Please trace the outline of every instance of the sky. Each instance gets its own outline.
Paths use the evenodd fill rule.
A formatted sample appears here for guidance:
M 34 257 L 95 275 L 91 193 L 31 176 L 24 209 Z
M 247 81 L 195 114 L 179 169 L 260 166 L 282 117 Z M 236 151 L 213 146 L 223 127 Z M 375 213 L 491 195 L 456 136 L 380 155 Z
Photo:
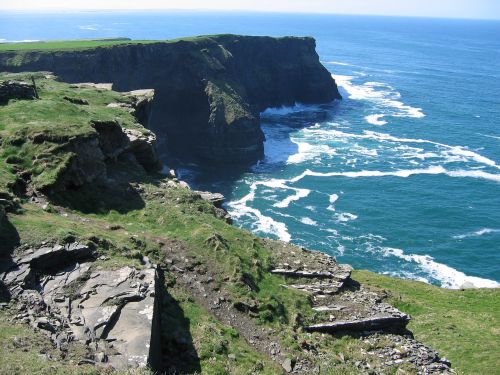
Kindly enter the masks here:
M 250 0 L 143 0 L 139 1 L 135 0 L 0 0 L 0 10 L 32 10 L 36 11 L 59 10 L 90 10 L 109 9 L 116 10 L 139 9 L 237 10 L 267 11 L 274 12 L 304 12 L 350 14 L 387 15 L 461 18 L 479 18 L 500 19 L 500 0 Z

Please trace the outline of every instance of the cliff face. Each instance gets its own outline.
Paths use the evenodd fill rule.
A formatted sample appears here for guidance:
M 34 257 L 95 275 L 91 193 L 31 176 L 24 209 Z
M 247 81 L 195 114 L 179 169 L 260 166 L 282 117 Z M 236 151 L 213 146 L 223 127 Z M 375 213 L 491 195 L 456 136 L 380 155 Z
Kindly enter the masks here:
M 157 135 L 161 144 L 167 144 L 170 150 L 183 152 L 216 161 L 233 162 L 253 162 L 262 156 L 264 136 L 260 128 L 260 111 L 268 107 L 292 105 L 296 102 L 309 103 L 322 103 L 341 98 L 334 81 L 328 72 L 320 63 L 315 48 L 315 41 L 311 38 L 280 38 L 221 35 L 158 43 L 118 45 L 84 50 L 44 52 L 40 51 L 0 53 L 0 70 L 11 71 L 28 71 L 47 70 L 56 73 L 62 80 L 70 82 L 113 82 L 115 90 L 126 91 L 147 87 L 154 88 L 156 93 L 150 125 Z

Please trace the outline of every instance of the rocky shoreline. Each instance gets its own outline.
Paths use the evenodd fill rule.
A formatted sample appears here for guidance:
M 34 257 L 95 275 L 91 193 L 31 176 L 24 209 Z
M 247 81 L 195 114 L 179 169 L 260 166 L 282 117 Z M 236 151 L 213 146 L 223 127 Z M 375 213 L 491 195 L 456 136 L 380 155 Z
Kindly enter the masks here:
M 352 279 L 350 267 L 321 252 L 305 250 L 284 242 L 260 239 L 230 226 L 231 218 L 222 207 L 222 194 L 193 191 L 172 172 L 158 176 L 159 162 L 155 149 L 156 134 L 144 127 L 149 121 L 154 91 L 146 90 L 112 94 L 117 101 L 96 99 L 111 89 L 109 85 L 85 83 L 67 87 L 48 74 L 39 79 L 42 99 L 51 85 L 64 92 L 72 88 L 71 101 L 60 97 L 73 111 L 91 107 L 92 117 L 78 133 L 71 135 L 33 129 L 31 133 L 14 132 L 2 139 L 2 147 L 34 147 L 34 160 L 44 160 L 58 151 L 58 173 L 42 180 L 37 169 L 24 170 L 19 156 L 8 159 L 14 177 L 1 196 L 1 219 L 10 225 L 10 219 L 19 220 L 20 235 L 15 227 L 8 233 L 17 233 L 18 240 L 2 249 L 0 264 L 1 308 L 11 322 L 26 325 L 50 339 L 51 347 L 44 349 L 44 361 L 69 362 L 78 366 L 91 366 L 108 371 L 148 367 L 166 373 L 195 373 L 181 370 L 202 360 L 214 367 L 223 362 L 226 369 L 240 364 L 241 359 L 227 348 L 231 339 L 258 357 L 249 373 L 332 373 L 343 366 L 358 373 L 382 374 L 406 367 L 419 374 L 452 373 L 449 362 L 430 348 L 415 340 L 406 327 L 411 317 L 387 303 L 383 292 L 361 285 Z M 212 332 L 194 345 L 191 333 L 165 329 L 165 324 L 179 308 L 172 294 L 181 296 L 211 323 L 223 326 L 229 336 L 202 355 L 204 341 L 218 335 Z M 29 84 L 17 81 L 3 81 L 1 94 L 14 104 L 37 103 Z M 346 336 L 357 353 L 349 356 L 331 348 Z M 113 118 L 96 118 L 94 112 L 112 111 Z M 53 225 L 52 233 L 36 227 L 37 223 Z M 58 235 L 61 225 L 70 226 L 69 234 Z M 140 218 L 126 216 L 129 212 L 142 212 Z M 41 215 L 42 219 L 34 223 L 31 214 Z M 185 309 L 178 318 L 185 322 Z M 183 235 L 178 228 L 188 227 Z

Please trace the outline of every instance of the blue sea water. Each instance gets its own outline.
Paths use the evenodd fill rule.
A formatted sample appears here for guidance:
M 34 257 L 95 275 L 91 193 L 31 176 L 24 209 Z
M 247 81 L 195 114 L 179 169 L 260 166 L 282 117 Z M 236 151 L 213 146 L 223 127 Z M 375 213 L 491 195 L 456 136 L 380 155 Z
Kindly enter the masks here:
M 123 36 L 138 39 L 161 39 L 201 34 L 234 33 L 261 35 L 309 35 L 316 38 L 320 59 L 336 80 L 344 99 L 332 104 L 269 109 L 261 115 L 266 138 L 264 160 L 245 171 L 202 170 L 195 165 L 179 165 L 180 175 L 201 188 L 224 192 L 228 199 L 227 207 L 238 225 L 259 234 L 327 252 L 356 267 L 406 278 L 416 279 L 451 288 L 458 288 L 465 284 L 487 287 L 500 287 L 500 22 L 488 21 L 292 14 L 160 12 L 112 13 L 83 12 L 59 14 L 0 13 L 0 39 L 15 40 L 90 38 Z

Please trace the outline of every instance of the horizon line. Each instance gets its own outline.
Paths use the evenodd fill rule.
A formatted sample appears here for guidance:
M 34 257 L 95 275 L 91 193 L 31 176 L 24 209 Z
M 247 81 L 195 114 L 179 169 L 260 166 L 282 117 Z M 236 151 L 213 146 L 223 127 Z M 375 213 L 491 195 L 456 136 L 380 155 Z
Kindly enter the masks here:
M 285 11 L 271 10 L 245 9 L 222 9 L 200 8 L 195 9 L 177 8 L 148 8 L 136 9 L 132 8 L 108 9 L 98 9 L 100 8 L 88 9 L 58 8 L 22 9 L 4 9 L 0 8 L 0 12 L 31 13 L 69 13 L 86 12 L 90 13 L 103 12 L 190 12 L 194 13 L 198 12 L 203 13 L 248 13 L 271 14 L 299 14 L 322 15 L 354 16 L 377 17 L 392 17 L 436 19 L 459 20 L 467 20 L 500 21 L 500 18 L 486 17 L 462 17 L 452 16 L 434 15 L 386 14 L 358 13 L 349 13 L 309 11 Z

